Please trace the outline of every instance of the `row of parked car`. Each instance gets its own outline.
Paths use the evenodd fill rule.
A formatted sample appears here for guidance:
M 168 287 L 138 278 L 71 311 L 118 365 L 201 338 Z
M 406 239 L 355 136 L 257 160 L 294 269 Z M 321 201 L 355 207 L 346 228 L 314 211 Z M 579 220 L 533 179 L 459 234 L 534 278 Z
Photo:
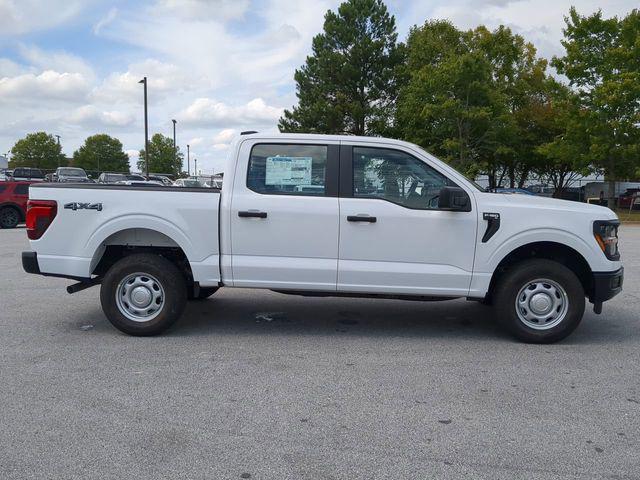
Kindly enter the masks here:
M 26 181 L 30 182 L 39 181 L 73 183 L 89 183 L 135 185 L 150 185 L 175 186 L 197 188 L 221 188 L 221 179 L 215 177 L 189 178 L 181 178 L 174 181 L 168 175 L 150 174 L 148 179 L 140 174 L 128 174 L 103 172 L 95 180 L 89 177 L 84 169 L 76 167 L 59 167 L 55 172 L 46 174 L 38 168 L 20 167 L 13 170 L 6 170 L 0 173 L 0 181 Z
M 174 186 L 192 188 L 221 188 L 221 179 L 214 177 L 190 178 L 181 178 L 174 181 L 168 176 L 156 174 L 149 175 L 148 181 L 144 176 L 137 174 L 127 174 L 103 172 L 95 180 L 89 177 L 84 169 L 75 167 L 60 167 L 55 172 L 46 174 L 41 169 L 26 167 L 19 167 L 12 170 L 0 171 L 0 229 L 14 228 L 25 220 L 27 204 L 30 184 L 36 182 L 91 183 L 142 186 Z

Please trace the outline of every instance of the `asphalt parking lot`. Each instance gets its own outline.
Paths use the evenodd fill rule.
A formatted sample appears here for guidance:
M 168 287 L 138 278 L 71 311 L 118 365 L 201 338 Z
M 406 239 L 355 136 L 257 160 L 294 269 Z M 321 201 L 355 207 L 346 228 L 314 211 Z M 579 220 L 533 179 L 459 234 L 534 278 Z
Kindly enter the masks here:
M 165 337 L 131 338 L 116 331 L 101 314 L 97 287 L 70 296 L 64 290 L 67 280 L 27 275 L 22 271 L 19 256 L 28 246 L 24 229 L 0 231 L 0 479 L 84 478 L 304 479 L 453 478 L 528 479 L 585 478 L 640 479 L 640 227 L 624 226 L 621 233 L 621 248 L 626 269 L 625 292 L 607 304 L 601 317 L 588 311 L 579 329 L 561 344 L 539 346 L 516 343 L 495 326 L 490 309 L 465 300 L 427 303 L 378 300 L 302 298 L 251 290 L 222 290 L 207 301 L 191 303 L 184 318 Z

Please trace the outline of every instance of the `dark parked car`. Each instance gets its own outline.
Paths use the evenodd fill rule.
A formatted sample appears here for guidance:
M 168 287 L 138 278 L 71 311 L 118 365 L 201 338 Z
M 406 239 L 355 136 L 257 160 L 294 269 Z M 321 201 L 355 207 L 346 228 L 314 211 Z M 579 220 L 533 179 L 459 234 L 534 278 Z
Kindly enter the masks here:
M 92 179 L 89 179 L 84 169 L 75 167 L 59 167 L 53 175 L 54 181 L 65 183 L 92 183 Z
M 15 228 L 21 222 L 25 221 L 29 189 L 30 182 L 25 181 L 13 182 L 15 181 L 0 182 L 0 228 Z
M 44 181 L 45 177 L 44 173 L 40 169 L 36 168 L 26 167 L 18 167 L 13 170 L 11 176 L 11 180 L 16 181 Z

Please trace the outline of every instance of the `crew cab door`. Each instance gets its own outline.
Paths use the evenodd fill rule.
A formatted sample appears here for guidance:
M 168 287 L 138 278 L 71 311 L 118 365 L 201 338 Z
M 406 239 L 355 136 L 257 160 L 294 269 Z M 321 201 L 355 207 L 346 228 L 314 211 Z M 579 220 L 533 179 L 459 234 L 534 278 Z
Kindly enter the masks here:
M 419 295 L 466 296 L 470 288 L 476 241 L 477 215 L 475 211 L 443 211 L 438 209 L 438 194 L 443 186 L 458 186 L 437 168 L 415 152 L 395 146 L 383 147 L 360 146 L 356 145 L 341 146 L 340 197 L 340 229 L 338 283 L 337 291 Z M 468 192 L 473 210 L 475 206 L 472 194 Z
M 243 142 L 239 151 L 230 210 L 232 275 L 234 286 L 329 291 L 336 290 L 339 221 L 338 180 L 339 143 L 330 141 L 318 143 L 255 140 Z

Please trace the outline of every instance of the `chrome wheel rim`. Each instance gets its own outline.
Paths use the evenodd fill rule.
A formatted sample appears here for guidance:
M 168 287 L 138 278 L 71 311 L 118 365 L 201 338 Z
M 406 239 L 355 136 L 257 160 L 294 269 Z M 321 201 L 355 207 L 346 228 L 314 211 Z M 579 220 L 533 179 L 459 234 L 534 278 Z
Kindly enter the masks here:
M 567 314 L 569 305 L 568 296 L 564 288 L 556 282 L 548 279 L 538 279 L 529 282 L 521 288 L 516 298 L 515 305 L 516 311 L 520 321 L 528 327 L 537 330 L 545 330 L 553 328 L 563 321 Z
M 144 273 L 138 272 L 126 276 L 118 285 L 116 292 L 116 303 L 119 310 L 125 317 L 134 322 L 147 322 L 159 315 L 163 308 L 165 297 L 163 288 L 160 282 L 154 276 Z

